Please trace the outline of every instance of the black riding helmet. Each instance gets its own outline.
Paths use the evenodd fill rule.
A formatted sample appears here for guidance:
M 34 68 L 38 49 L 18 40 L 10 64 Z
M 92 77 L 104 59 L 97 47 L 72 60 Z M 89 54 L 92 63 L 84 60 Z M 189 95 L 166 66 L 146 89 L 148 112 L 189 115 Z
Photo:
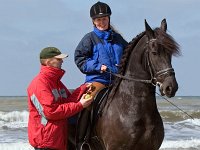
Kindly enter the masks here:
M 106 16 L 110 16 L 112 13 L 110 8 L 106 3 L 100 2 L 95 3 L 91 8 L 90 11 L 90 17 L 93 19 Z

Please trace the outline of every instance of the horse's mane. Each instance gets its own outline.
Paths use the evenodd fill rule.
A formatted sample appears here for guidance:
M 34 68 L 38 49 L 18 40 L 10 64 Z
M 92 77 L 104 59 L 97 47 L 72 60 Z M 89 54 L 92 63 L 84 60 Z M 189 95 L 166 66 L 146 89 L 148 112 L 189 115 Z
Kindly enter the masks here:
M 164 31 L 159 28 L 155 28 L 154 31 L 154 33 L 158 43 L 159 44 L 163 46 L 165 51 L 171 55 L 177 56 L 180 55 L 180 50 L 179 46 L 180 47 L 178 43 L 175 41 L 173 37 Z
M 119 67 L 119 74 L 123 75 L 124 74 L 127 62 L 129 59 L 129 57 L 133 49 L 141 38 L 145 35 L 145 32 L 143 32 L 139 34 L 129 42 L 127 46 L 124 50 L 121 60 Z M 112 89 L 109 95 L 109 98 L 107 99 L 110 99 L 110 101 L 115 94 L 115 92 L 118 86 L 121 81 L 121 78 L 116 77 L 114 82 L 112 83 L 116 83 L 112 85 Z
M 129 57 L 133 49 L 141 38 L 145 35 L 145 32 L 143 32 L 139 34 L 129 42 L 128 46 L 125 48 L 123 53 L 119 67 L 119 74 L 124 74 L 125 68 L 126 65 L 128 60 L 129 60 Z
M 175 41 L 173 37 L 165 32 L 159 28 L 155 28 L 154 31 L 155 36 L 158 42 L 158 44 L 160 44 L 165 48 L 163 49 L 167 51 L 166 52 L 172 55 L 180 55 L 180 53 L 179 44 Z M 125 49 L 123 53 L 119 67 L 119 74 L 124 75 L 124 74 L 126 67 L 127 61 L 128 61 L 132 51 L 140 39 L 144 36 L 146 32 L 144 30 L 143 32 L 139 34 L 129 42 L 128 46 Z M 118 86 L 122 79 L 117 77 L 116 77 L 111 91 L 109 95 L 110 99 L 115 95 L 115 92 Z

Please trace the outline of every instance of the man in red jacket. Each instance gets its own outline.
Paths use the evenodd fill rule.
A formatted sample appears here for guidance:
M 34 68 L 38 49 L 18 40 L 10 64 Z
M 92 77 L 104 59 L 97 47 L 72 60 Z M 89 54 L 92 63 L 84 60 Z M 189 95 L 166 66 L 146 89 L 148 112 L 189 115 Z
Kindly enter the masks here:
M 69 55 L 61 54 L 60 50 L 54 47 L 47 47 L 42 50 L 40 54 L 41 69 L 38 75 L 34 78 L 30 84 L 27 89 L 28 97 L 29 116 L 28 129 L 28 135 L 30 144 L 37 150 L 67 150 L 68 122 L 67 118 L 68 118 L 74 115 L 91 104 L 93 98 L 86 98 L 84 93 L 89 89 L 90 85 L 82 85 L 78 88 L 71 94 L 61 81 L 60 81 L 65 72 L 61 67 L 63 62 L 63 59 Z

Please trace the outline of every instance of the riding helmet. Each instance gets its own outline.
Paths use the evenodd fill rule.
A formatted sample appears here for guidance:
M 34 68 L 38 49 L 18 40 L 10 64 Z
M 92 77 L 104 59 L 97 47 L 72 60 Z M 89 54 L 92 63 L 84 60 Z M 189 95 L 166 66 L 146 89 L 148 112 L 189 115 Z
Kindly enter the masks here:
M 106 16 L 110 16 L 112 12 L 111 11 L 110 7 L 105 3 L 101 2 L 98 2 L 96 3 L 91 7 L 90 12 L 90 17 L 93 19 Z

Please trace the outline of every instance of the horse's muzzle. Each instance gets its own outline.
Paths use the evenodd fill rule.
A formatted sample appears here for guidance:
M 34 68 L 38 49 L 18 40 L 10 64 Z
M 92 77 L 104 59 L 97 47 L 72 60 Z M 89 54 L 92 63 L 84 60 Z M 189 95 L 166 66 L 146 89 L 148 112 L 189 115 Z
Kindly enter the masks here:
M 178 84 L 174 75 L 166 77 L 162 84 L 160 84 L 159 89 L 162 96 L 166 95 L 166 96 L 170 98 L 175 96 L 176 93 L 178 89 Z

